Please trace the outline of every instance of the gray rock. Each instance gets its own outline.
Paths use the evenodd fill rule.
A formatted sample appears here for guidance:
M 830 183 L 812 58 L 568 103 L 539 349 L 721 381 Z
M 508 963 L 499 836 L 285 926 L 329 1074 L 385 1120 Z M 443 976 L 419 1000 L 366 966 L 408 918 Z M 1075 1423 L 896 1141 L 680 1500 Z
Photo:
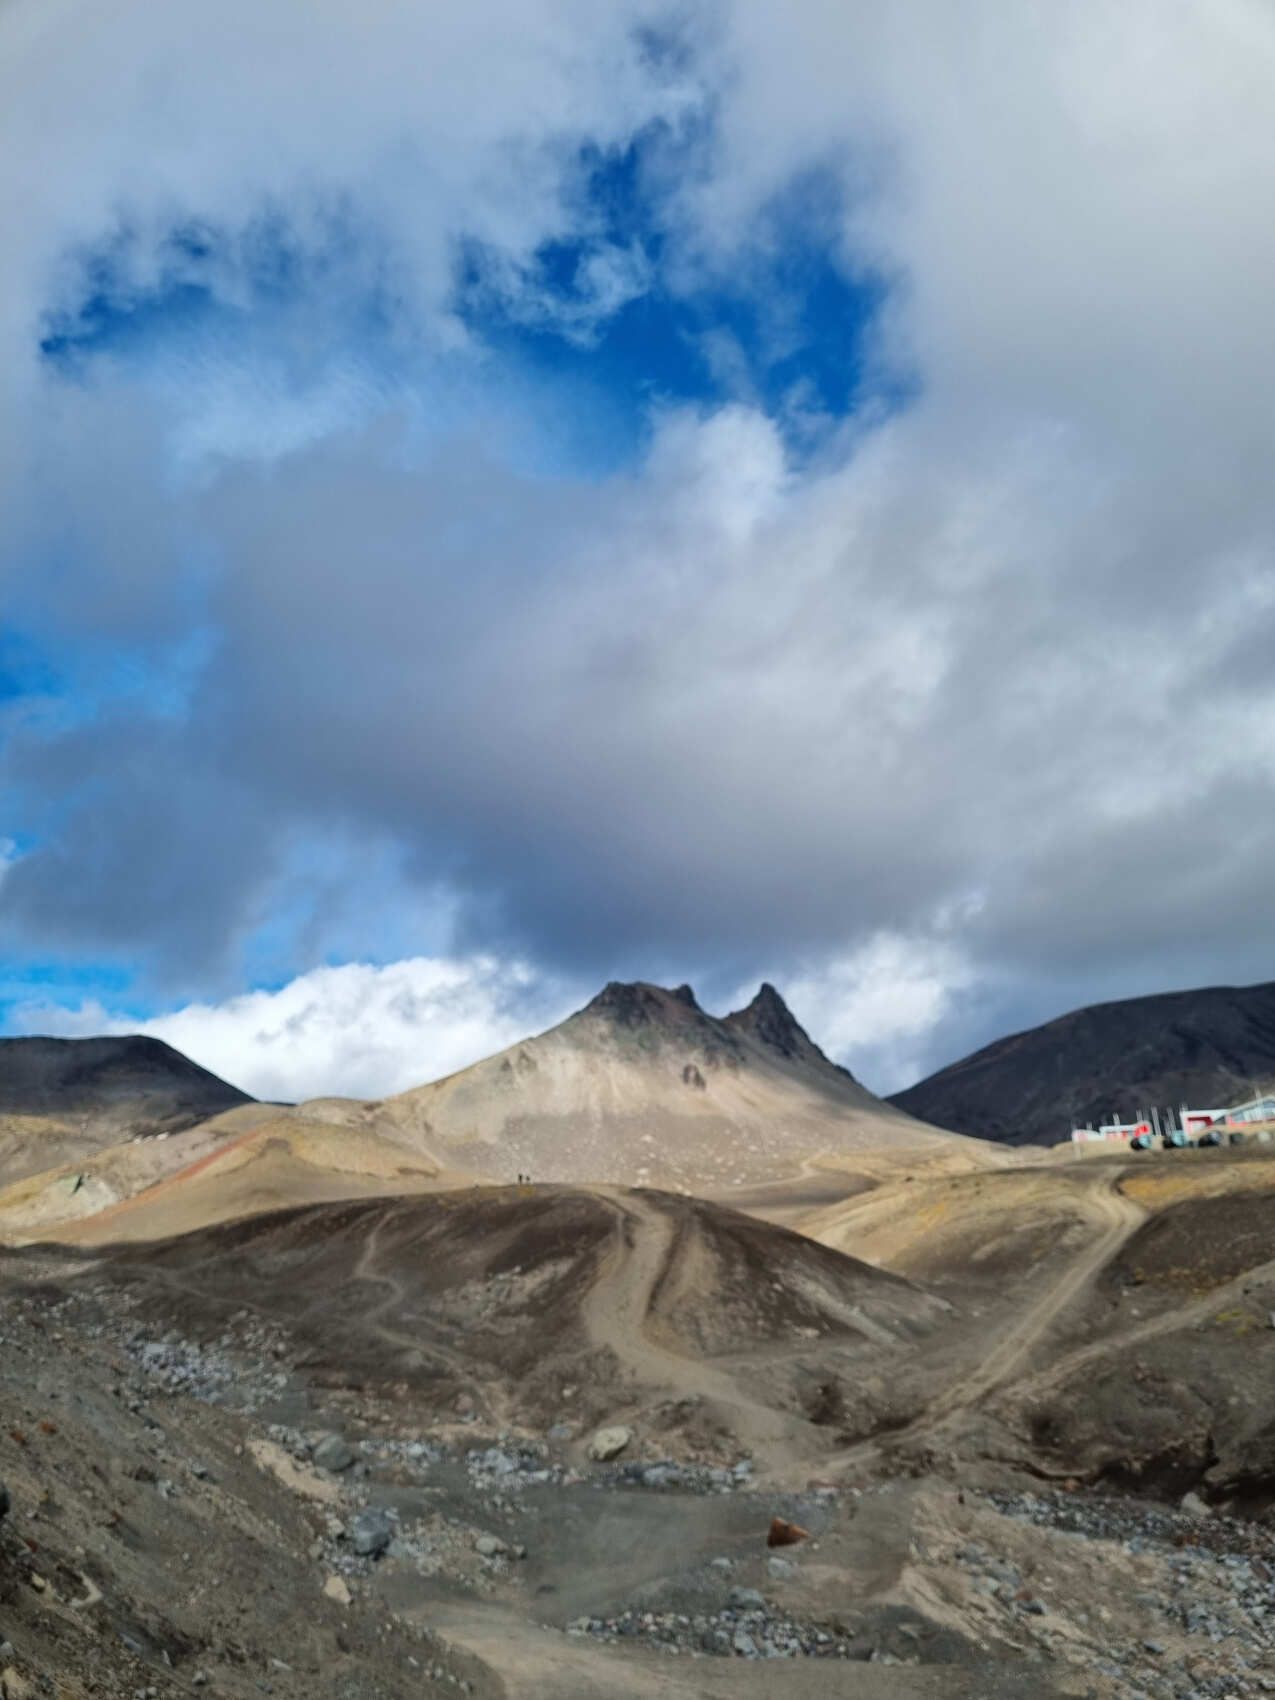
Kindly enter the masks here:
M 349 1526 L 349 1538 L 356 1554 L 363 1556 L 376 1556 L 386 1549 L 393 1537 L 393 1526 L 386 1513 L 376 1510 L 365 1510 L 352 1517 Z
M 732 1645 L 735 1653 L 739 1656 L 750 1658 L 759 1658 L 759 1651 L 753 1637 L 741 1628 L 736 1630 L 732 1638 Z
M 355 1453 L 340 1435 L 333 1433 L 323 1436 L 316 1444 L 312 1454 L 314 1463 L 319 1467 L 332 1473 L 338 1473 L 347 1469 L 355 1463 Z
M 767 1567 L 769 1575 L 773 1578 L 781 1580 L 788 1580 L 796 1575 L 797 1567 L 792 1561 L 781 1557 L 772 1555 L 768 1558 Z
M 731 1590 L 727 1599 L 728 1607 L 734 1610 L 765 1610 L 765 1598 L 758 1590 L 738 1587 Z
M 668 1463 L 657 1463 L 645 1467 L 641 1472 L 641 1479 L 644 1485 L 651 1488 L 662 1488 L 674 1483 L 679 1479 L 679 1473 L 675 1465 Z
M 475 1550 L 483 1557 L 494 1557 L 506 1555 L 509 1551 L 507 1543 L 499 1537 L 488 1533 L 479 1534 L 475 1542 Z
M 1192 1517 L 1199 1518 L 1212 1516 L 1211 1508 L 1194 1491 L 1189 1491 L 1182 1496 L 1179 1503 L 1182 1512 Z

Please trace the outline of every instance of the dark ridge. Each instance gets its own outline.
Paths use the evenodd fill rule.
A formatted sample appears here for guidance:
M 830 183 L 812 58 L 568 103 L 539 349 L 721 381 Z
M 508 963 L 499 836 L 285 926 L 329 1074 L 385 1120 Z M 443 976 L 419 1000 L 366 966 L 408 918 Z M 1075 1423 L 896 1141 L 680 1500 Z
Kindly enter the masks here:
M 687 1010 L 705 1019 L 689 984 L 670 990 L 642 982 L 627 983 L 611 981 L 587 1004 L 581 1014 L 603 1017 L 614 1024 L 629 1027 L 682 1023 Z
M 1213 987 L 1109 1002 L 1077 1010 L 1037 1027 L 1002 1038 L 893 1096 L 890 1101 L 914 1116 L 949 1130 L 1012 1144 L 1052 1144 L 1066 1139 L 1072 1127 L 1099 1123 L 1115 1115 L 1124 1120 L 1149 1108 L 1225 1107 L 1268 1089 L 1275 1080 L 1275 982 L 1248 987 Z
M 138 1112 L 145 1120 L 175 1123 L 205 1117 L 254 1100 L 159 1039 L 141 1035 L 80 1038 L 24 1037 L 0 1039 L 0 1114 L 91 1117 Z
M 730 1014 L 725 1019 L 727 1024 L 750 1033 L 788 1058 L 801 1055 L 804 1047 L 813 1047 L 813 1043 L 792 1014 L 782 997 L 770 982 L 763 982 L 753 999 L 744 1009 Z
M 815 1062 L 853 1082 L 855 1077 L 845 1068 L 829 1059 L 810 1037 L 794 1016 L 781 995 L 770 982 L 763 982 L 752 1000 L 745 1008 L 731 1013 L 724 1018 L 723 1025 L 734 1031 L 747 1034 L 788 1059 Z

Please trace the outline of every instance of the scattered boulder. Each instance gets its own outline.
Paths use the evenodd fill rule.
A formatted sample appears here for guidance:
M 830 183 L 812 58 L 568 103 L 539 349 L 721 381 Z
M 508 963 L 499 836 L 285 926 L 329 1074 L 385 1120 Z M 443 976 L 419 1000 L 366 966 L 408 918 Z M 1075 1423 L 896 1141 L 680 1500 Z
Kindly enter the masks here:
M 1180 1508 L 1184 1514 L 1197 1518 L 1211 1517 L 1212 1511 L 1208 1504 L 1198 1495 L 1194 1491 L 1189 1491 L 1182 1496 L 1180 1503 Z
M 771 1522 L 767 1537 L 767 1546 L 772 1548 L 797 1544 L 809 1538 L 809 1531 L 798 1525 L 775 1516 Z
M 355 1453 L 340 1435 L 333 1433 L 323 1436 L 315 1445 L 312 1456 L 314 1462 L 318 1467 L 333 1473 L 343 1472 L 355 1463 Z
M 348 1532 L 350 1541 L 356 1554 L 373 1558 L 383 1552 L 393 1538 L 393 1526 L 388 1516 L 380 1510 L 364 1510 L 351 1519 Z
M 621 1455 L 633 1440 L 633 1432 L 630 1427 L 623 1425 L 615 1425 L 598 1429 L 589 1441 L 587 1450 L 589 1458 L 597 1462 L 608 1462 Z
M 479 1534 L 475 1542 L 475 1549 L 481 1557 L 491 1558 L 505 1555 L 510 1551 L 507 1543 L 499 1537 L 489 1533 Z
M 333 1574 L 324 1581 L 322 1592 L 327 1598 L 342 1606 L 350 1606 L 352 1597 L 348 1586 L 343 1577 Z

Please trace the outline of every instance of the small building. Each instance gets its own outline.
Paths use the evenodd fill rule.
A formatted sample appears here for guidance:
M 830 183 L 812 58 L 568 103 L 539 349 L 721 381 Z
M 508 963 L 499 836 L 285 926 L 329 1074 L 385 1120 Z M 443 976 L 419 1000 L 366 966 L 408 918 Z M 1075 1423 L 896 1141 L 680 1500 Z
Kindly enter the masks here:
M 1137 1122 L 1104 1124 L 1095 1129 L 1072 1129 L 1071 1138 L 1073 1143 L 1126 1143 L 1133 1138 L 1143 1135 L 1149 1136 L 1152 1132 L 1152 1126 L 1149 1121 L 1141 1120 Z
M 1229 1109 L 1226 1113 L 1225 1119 L 1228 1125 L 1275 1121 L 1275 1093 L 1268 1093 Z
M 1180 1112 L 1182 1130 L 1189 1135 L 1197 1134 L 1212 1126 L 1225 1123 L 1229 1113 L 1226 1108 L 1202 1109 L 1189 1109 L 1183 1105 Z

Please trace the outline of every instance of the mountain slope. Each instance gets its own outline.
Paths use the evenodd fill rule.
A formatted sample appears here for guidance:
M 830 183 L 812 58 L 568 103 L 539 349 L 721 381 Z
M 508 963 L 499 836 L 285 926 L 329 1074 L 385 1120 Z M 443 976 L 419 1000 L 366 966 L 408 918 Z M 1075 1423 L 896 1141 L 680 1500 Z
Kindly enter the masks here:
M 74 1163 L 0 1187 L 0 1242 L 21 1243 L 43 1240 L 96 1244 L 166 1237 L 285 1207 L 390 1194 L 403 1195 L 455 1184 L 464 1177 L 440 1176 L 436 1165 L 373 1133 L 321 1122 L 310 1123 L 275 1106 L 250 1105 L 210 1120 L 165 1141 L 124 1142 Z
M 176 1132 L 252 1099 L 158 1039 L 135 1035 L 69 1039 L 30 1037 L 0 1039 L 0 1184 L 82 1157 L 129 1136 Z
M 797 1234 L 703 1201 L 643 1189 L 473 1188 L 434 1196 L 375 1198 L 287 1209 L 150 1243 L 112 1246 L 110 1263 L 141 1297 L 154 1284 L 166 1317 L 210 1306 L 221 1316 L 248 1302 L 256 1315 L 275 1318 L 303 1343 L 310 1376 L 416 1394 L 444 1418 L 462 1394 L 492 1422 L 542 1432 L 562 1416 L 565 1384 L 573 1422 L 662 1426 L 665 1443 L 681 1438 L 737 1456 L 743 1448 L 763 1470 L 827 1454 L 842 1423 L 870 1429 L 898 1414 L 891 1377 L 950 1320 L 950 1307 L 913 1283 Z
M 829 1061 L 796 1022 L 774 989 L 765 985 L 747 1008 L 720 1019 L 703 1012 L 689 987 L 667 990 L 644 983 L 611 985 L 562 1025 L 445 1079 L 376 1104 L 322 1103 L 303 1106 L 304 1112 L 369 1126 L 450 1167 L 501 1180 L 526 1172 L 538 1180 L 617 1182 L 705 1188 L 792 1170 L 813 1156 L 883 1148 L 935 1151 L 952 1147 L 951 1137 L 921 1125 L 877 1099 L 846 1071 Z
M 1091 1006 L 998 1041 L 893 1096 L 891 1103 L 915 1116 L 962 1133 L 1013 1144 L 1048 1144 L 1065 1139 L 1071 1128 L 1156 1106 L 1217 1106 L 1235 1102 L 1275 1081 L 1275 982 L 1244 988 L 1220 987 L 1156 995 Z

